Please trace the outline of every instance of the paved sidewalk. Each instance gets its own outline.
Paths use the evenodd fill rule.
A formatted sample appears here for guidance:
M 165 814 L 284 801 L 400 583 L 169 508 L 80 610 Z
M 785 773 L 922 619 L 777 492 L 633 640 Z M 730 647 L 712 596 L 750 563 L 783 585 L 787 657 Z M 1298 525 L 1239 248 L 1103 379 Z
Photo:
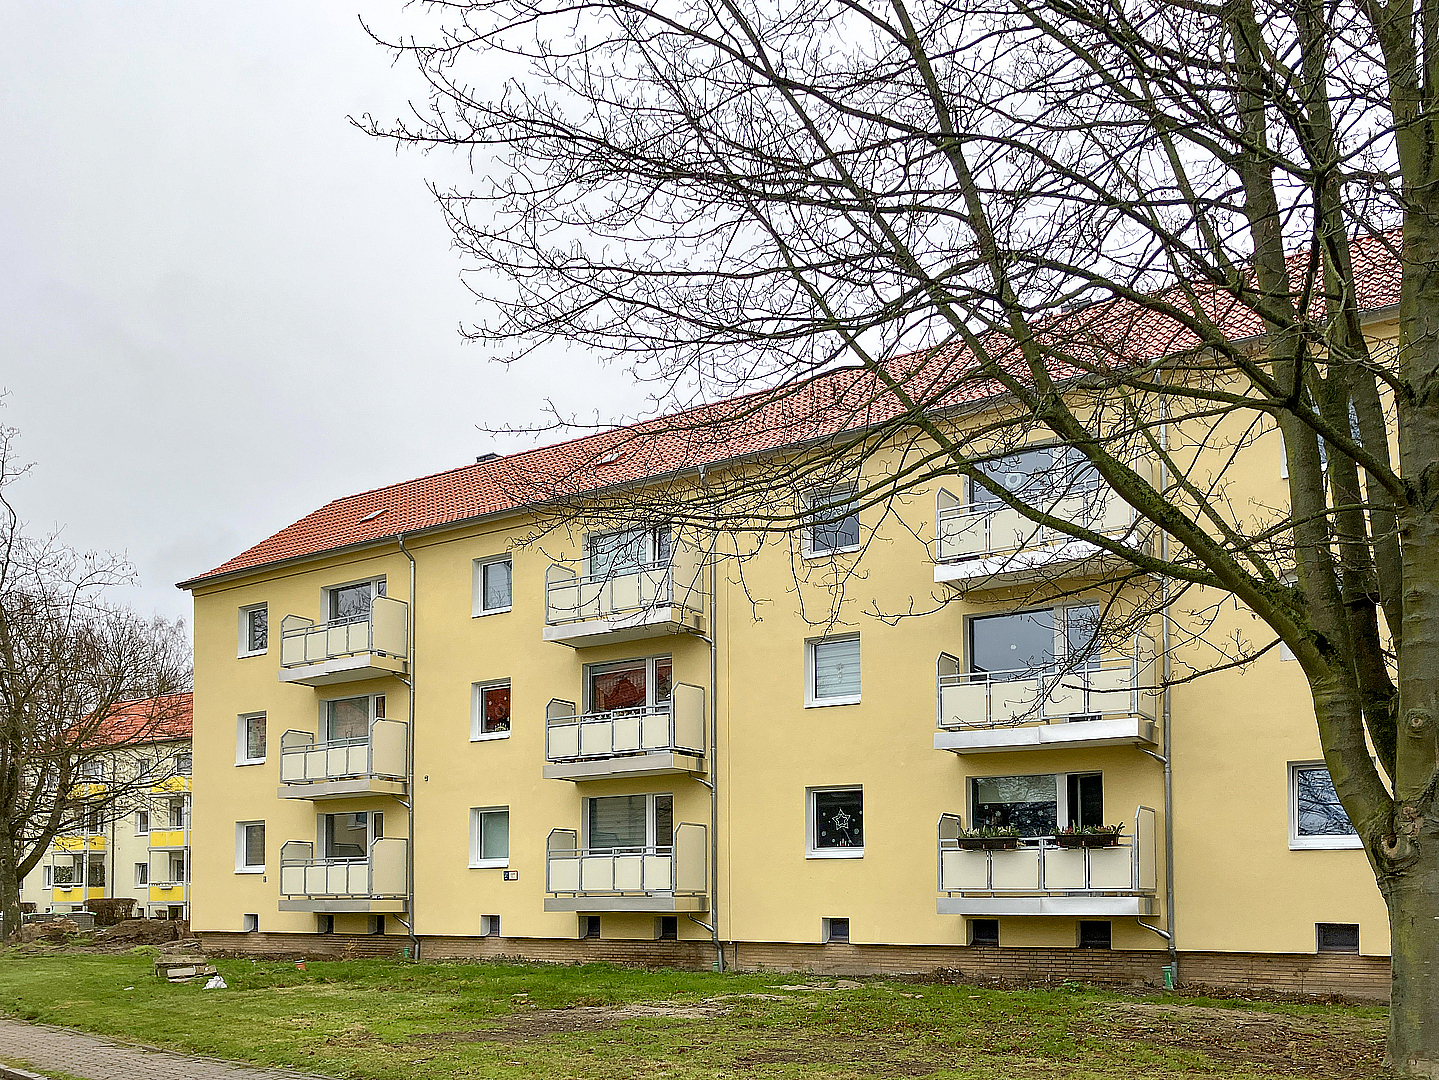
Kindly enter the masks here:
M 120 1042 L 63 1028 L 0 1018 L 0 1059 L 27 1062 L 31 1068 L 42 1071 L 52 1070 L 91 1080 L 314 1080 L 318 1078 L 291 1071 L 253 1067 L 218 1059 L 197 1057 Z

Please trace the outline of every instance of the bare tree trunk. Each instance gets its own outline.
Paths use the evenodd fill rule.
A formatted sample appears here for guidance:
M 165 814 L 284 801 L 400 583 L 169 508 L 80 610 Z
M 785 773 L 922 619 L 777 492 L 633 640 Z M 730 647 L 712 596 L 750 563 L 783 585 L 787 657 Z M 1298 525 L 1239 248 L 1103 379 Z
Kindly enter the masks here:
M 7 843 L 0 846 L 0 918 L 3 918 L 3 938 L 17 940 L 21 921 L 20 896 L 20 882 L 16 871 L 15 844 Z

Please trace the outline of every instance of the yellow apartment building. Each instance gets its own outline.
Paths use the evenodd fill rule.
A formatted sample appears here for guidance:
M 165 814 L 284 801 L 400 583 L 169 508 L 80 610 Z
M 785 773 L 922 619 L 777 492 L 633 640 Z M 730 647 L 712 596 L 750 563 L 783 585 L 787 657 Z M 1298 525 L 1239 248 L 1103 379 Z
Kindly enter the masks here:
M 91 760 L 86 783 L 96 794 L 96 808 L 82 815 L 76 826 L 55 838 L 41 864 L 21 884 L 21 900 L 39 912 L 62 913 L 84 909 L 86 900 L 133 897 L 135 917 L 189 918 L 190 886 L 190 798 L 192 783 L 192 695 L 183 693 L 164 703 L 159 723 L 145 701 L 116 713 L 108 729 L 120 745 L 114 752 Z M 110 784 L 120 784 L 124 794 L 106 794 Z M 146 733 L 136 738 L 134 729 L 144 729 Z
M 849 972 L 961 971 L 968 974 L 1160 983 L 1175 958 L 1181 981 L 1382 997 L 1388 993 L 1388 919 L 1364 853 L 1332 791 L 1301 672 L 1276 649 L 1241 667 L 1162 689 L 1174 662 L 1202 665 L 1202 641 L 1173 641 L 1162 618 L 1095 646 L 1096 597 L 1113 569 L 1089 546 L 1035 527 L 957 479 L 908 492 L 888 507 L 839 515 L 739 562 L 714 558 L 703 531 L 628 521 L 602 496 L 623 483 L 701 485 L 730 469 L 781 468 L 795 447 L 783 440 L 682 465 L 634 463 L 610 482 L 602 434 L 340 498 L 183 587 L 195 594 L 194 928 L 211 948 L 253 953 L 404 952 L 424 958 L 498 956 Z M 514 492 L 517 475 L 573 475 L 584 466 L 595 513 L 559 525 Z M 1158 545 L 1113 492 L 1083 478 L 1055 496 L 1055 512 Z M 1234 497 L 1279 506 L 1286 499 L 1279 434 L 1273 430 L 1247 445 Z M 1063 450 L 1036 441 L 993 465 L 999 475 L 1077 474 Z M 1254 624 L 1246 610 L 1216 597 L 1209 632 L 1221 637 Z M 848 497 L 829 488 L 807 496 L 831 509 Z M 895 459 L 877 453 L 862 468 L 882 476 Z M 1035 600 L 1035 574 L 1055 585 L 1049 603 Z M 1377 338 L 1394 333 L 1380 312 L 1369 323 Z M 872 617 L 915 608 L 923 617 Z

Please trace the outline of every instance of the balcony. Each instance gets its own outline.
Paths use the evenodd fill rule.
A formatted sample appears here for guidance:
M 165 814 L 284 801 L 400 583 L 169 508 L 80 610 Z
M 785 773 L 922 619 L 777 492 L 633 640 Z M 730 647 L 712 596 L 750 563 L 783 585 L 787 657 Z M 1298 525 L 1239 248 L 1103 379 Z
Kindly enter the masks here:
M 59 852 L 102 851 L 106 850 L 106 837 L 102 834 L 89 834 L 85 835 L 63 835 L 55 837 L 52 843 L 52 849 Z
M 170 829 L 152 829 L 148 835 L 148 845 L 150 850 L 175 850 L 187 848 L 189 844 L 189 827 Z
M 1059 847 L 1055 836 L 1026 838 L 1013 850 L 970 850 L 960 847 L 960 818 L 954 814 L 942 814 L 938 826 L 938 913 L 979 917 L 1041 915 L 1093 917 L 1151 916 L 1156 910 L 1155 810 L 1140 805 L 1133 818 L 1133 831 L 1114 846 L 1086 848 Z
M 287 614 L 281 622 L 280 661 L 279 681 L 317 687 L 407 673 L 409 608 L 406 602 L 378 595 L 372 601 L 368 616 L 351 617 L 318 624 L 301 616 Z
M 576 715 L 573 703 L 554 699 L 547 706 L 545 778 L 576 781 L 705 772 L 705 694 L 702 688 L 687 684 L 676 684 L 669 703 L 650 707 Z
M 188 775 L 173 774 L 152 785 L 150 789 L 151 794 L 159 796 L 189 793 L 192 789 L 192 777 Z
M 366 738 L 317 742 L 314 733 L 294 730 L 286 731 L 281 738 L 279 797 L 283 799 L 321 800 L 369 795 L 403 796 L 406 790 L 408 751 L 408 724 L 404 722 L 379 719 L 372 721 Z
M 405 910 L 408 841 L 401 838 L 374 839 L 367 857 L 343 859 L 317 859 L 313 857 L 314 846 L 311 842 L 292 841 L 281 846 L 279 911 L 338 912 L 399 912 Z
M 1155 748 L 1158 698 L 1154 651 L 1148 637 L 1139 636 L 1130 655 L 1104 658 L 1091 667 L 1068 670 L 965 673 L 958 658 L 941 653 L 937 667 L 938 727 L 934 747 L 962 755 L 1048 748 L 1076 748 L 1124 745 L 1150 749 Z
M 1091 543 L 1030 520 L 1011 507 L 987 503 L 978 506 L 963 502 L 950 492 L 941 490 L 938 501 L 935 582 L 970 591 L 1008 587 L 1066 575 L 1106 573 L 1123 562 Z M 1071 522 L 1088 530 L 1150 550 L 1152 531 L 1127 503 L 1103 483 L 1075 486 L 1044 508 L 1048 516 Z
M 106 898 L 106 890 L 103 886 L 84 888 L 78 885 L 72 885 L 56 883 L 52 890 L 52 902 L 69 903 L 82 903 L 90 899 L 101 899 Z
M 151 881 L 148 885 L 148 902 L 173 905 L 186 903 L 188 899 L 188 885 L 182 881 Z
M 615 569 L 601 575 L 580 575 L 573 567 L 555 562 L 546 571 L 544 640 L 580 647 L 682 633 L 703 633 L 705 629 L 706 594 L 702 577 L 703 564 L 698 552 L 679 547 L 668 561 Z
M 612 849 L 581 849 L 576 830 L 555 829 L 548 835 L 546 857 L 546 911 L 601 913 L 632 912 L 674 913 L 707 911 L 707 883 L 708 851 L 706 826 L 683 822 L 675 827 L 672 846 L 640 847 Z

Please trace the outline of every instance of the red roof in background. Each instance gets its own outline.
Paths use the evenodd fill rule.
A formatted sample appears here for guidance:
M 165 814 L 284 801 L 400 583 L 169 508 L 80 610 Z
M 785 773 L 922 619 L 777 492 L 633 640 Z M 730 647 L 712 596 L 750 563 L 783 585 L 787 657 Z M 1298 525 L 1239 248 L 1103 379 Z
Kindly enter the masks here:
M 472 464 L 337 499 L 204 574 L 179 584 L 185 589 L 219 576 L 505 512 L 570 495 L 718 463 L 879 424 L 903 412 L 899 402 L 873 376 L 859 369 L 839 369 L 793 384 L 523 452 Z M 1074 354 L 1124 355 L 1138 362 L 1180 353 L 1200 344 L 1194 333 L 1171 318 L 1128 301 L 1115 299 L 1057 317 L 1048 329 L 1062 333 Z M 952 407 L 996 397 L 1002 388 L 993 381 L 963 378 L 969 355 L 963 348 L 947 346 L 939 350 L 893 358 L 887 369 L 912 391 L 949 384 L 937 405 Z M 1360 310 L 1376 310 L 1398 303 L 1400 282 L 1390 234 L 1384 238 L 1359 240 L 1352 247 Z M 1233 341 L 1256 337 L 1264 331 L 1259 316 L 1223 291 L 1208 287 L 1194 290 L 1201 308 Z M 1177 308 L 1189 303 L 1181 287 L 1168 289 Z M 1308 258 L 1302 253 L 1290 259 L 1297 273 Z M 1063 378 L 1080 372 L 1056 366 L 1055 377 Z
M 191 738 L 193 723 L 193 695 L 189 692 L 116 704 L 112 712 L 96 730 L 94 740 L 97 744 L 121 746 L 140 745 Z

